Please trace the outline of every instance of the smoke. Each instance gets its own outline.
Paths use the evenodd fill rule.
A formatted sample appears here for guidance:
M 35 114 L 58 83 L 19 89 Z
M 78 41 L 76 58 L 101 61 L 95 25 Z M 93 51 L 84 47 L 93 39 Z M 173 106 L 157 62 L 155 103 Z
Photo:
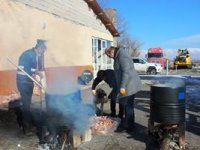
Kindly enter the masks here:
M 155 81 L 154 82 L 153 86 L 154 84 L 154 86 L 165 87 L 169 87 L 173 88 L 184 87 L 186 84 L 186 79 L 185 77 L 177 76 L 155 76 L 154 78 L 153 76 L 151 80 Z
M 200 91 L 199 87 L 200 83 L 200 77 L 192 77 L 188 76 L 184 77 L 178 76 L 156 76 L 151 78 L 152 81 L 153 79 L 153 86 L 164 87 L 176 88 L 181 87 L 186 87 L 186 102 L 189 104 L 195 105 L 199 105 L 200 103 L 200 94 L 199 96 Z
M 175 88 L 180 87 L 184 87 L 185 85 L 185 79 L 180 77 L 171 77 L 173 78 L 169 78 L 167 84 L 169 84 L 169 87 Z
M 76 43 L 81 40 L 74 40 L 73 35 L 77 35 L 73 33 L 78 33 L 76 26 L 71 26 L 69 23 L 38 10 L 30 8 L 17 2 L 0 0 L 0 29 L 1 33 L 0 38 L 0 51 L 2 55 L 0 57 L 0 69 L 11 69 L 16 68 L 9 63 L 4 58 L 8 56 L 12 60 L 16 63 L 22 51 L 30 48 L 35 45 L 36 39 L 41 38 L 47 39 L 48 46 L 48 50 L 45 54 L 45 67 L 57 67 L 69 65 L 75 66 L 88 64 L 90 60 L 84 58 L 88 56 L 87 55 L 84 50 L 84 42 Z M 82 134 L 89 126 L 89 119 L 91 115 L 94 115 L 95 111 L 92 105 L 87 105 L 82 102 L 80 94 L 80 87 L 77 83 L 77 77 L 73 71 L 68 73 L 72 74 L 70 75 L 60 69 L 57 73 L 54 69 L 54 73 L 52 83 L 46 91 L 50 95 L 48 100 L 50 99 L 49 108 L 57 107 L 54 109 L 52 109 L 56 114 L 60 114 L 64 116 L 64 120 L 75 128 Z M 82 39 L 84 34 L 81 34 L 82 36 L 78 38 Z M 77 49 L 80 49 L 80 53 L 77 52 Z M 83 45 L 82 49 L 79 48 Z M 52 72 L 48 73 L 51 74 Z
M 4 58 L 10 58 L 15 61 L 16 63 L 19 56 L 22 52 L 22 51 L 32 47 L 29 46 L 34 46 L 37 38 L 42 36 L 41 35 L 41 30 L 43 29 L 38 30 L 37 35 L 35 34 L 34 33 L 33 29 L 37 28 L 30 25 L 33 23 L 31 23 L 30 16 L 28 16 L 28 13 L 23 13 L 24 7 L 21 6 L 23 5 L 19 5 L 19 3 L 11 1 L 5 1 L 1 0 L 0 3 L 0 32 L 1 30 L 0 39 L 0 50 L 1 54 L 0 59 L 0 68 L 3 69 L 8 69 L 15 68 Z
M 46 90 L 48 93 L 55 94 L 66 95 L 73 92 L 78 90 L 80 89 L 80 85 L 77 84 L 77 77 L 73 71 L 71 72 L 67 72 L 63 70 L 65 69 L 54 69 L 46 73 L 50 76 L 50 78 L 54 78 L 51 80 L 49 79 L 48 81 L 48 85 Z
M 69 73 L 72 75 L 67 75 L 61 72 L 57 73 L 56 78 L 52 85 L 51 86 L 47 91 L 45 98 L 47 106 L 47 112 L 49 111 L 54 114 L 59 114 L 57 115 L 62 116 L 61 119 L 63 124 L 65 124 L 71 128 L 75 128 L 80 134 L 83 134 L 90 126 L 90 118 L 95 115 L 95 108 L 93 105 L 93 103 L 89 104 L 84 104 L 84 101 L 87 101 L 81 98 L 81 92 L 80 85 L 77 84 L 77 76 L 73 75 L 75 73 L 71 72 Z
M 87 104 L 83 104 L 80 97 L 80 91 L 73 91 L 75 92 L 64 95 L 56 95 L 48 94 L 46 95 L 47 111 L 52 113 L 55 114 L 53 115 L 58 114 L 61 119 L 62 120 L 57 120 L 56 121 L 59 125 L 61 121 L 61 126 L 63 126 L 65 125 L 71 128 L 75 128 L 80 134 L 83 134 L 90 126 L 90 117 L 94 115 L 95 115 L 95 110 L 92 104 L 91 105 Z

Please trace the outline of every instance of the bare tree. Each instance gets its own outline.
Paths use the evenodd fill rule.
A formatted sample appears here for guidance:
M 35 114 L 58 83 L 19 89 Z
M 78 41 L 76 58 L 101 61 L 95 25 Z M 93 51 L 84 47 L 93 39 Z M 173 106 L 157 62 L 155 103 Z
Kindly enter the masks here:
M 121 16 L 117 14 L 116 17 L 116 25 L 117 29 L 120 34 L 120 37 L 118 39 L 118 44 L 125 47 L 128 51 L 131 56 L 139 56 L 140 52 L 139 51 L 141 45 L 140 42 L 131 36 L 128 30 L 127 23 L 127 21 Z
M 118 31 L 120 34 L 120 36 L 117 41 L 118 45 L 123 46 L 128 50 L 131 56 L 139 56 L 140 52 L 139 51 L 141 44 L 138 40 L 134 39 L 129 33 L 127 25 L 127 22 L 124 17 L 120 16 L 115 9 L 111 8 L 106 8 L 107 6 L 107 1 L 109 0 L 98 0 L 98 1 L 103 9 L 104 9 L 106 14 L 108 17 L 113 23 L 116 27 Z
M 139 41 L 138 41 L 132 37 L 131 36 L 129 33 L 125 32 L 118 38 L 118 44 L 121 46 L 125 47 L 125 48 L 129 53 L 131 56 L 135 56 L 135 57 L 139 56 L 140 52 L 139 53 L 140 45 Z

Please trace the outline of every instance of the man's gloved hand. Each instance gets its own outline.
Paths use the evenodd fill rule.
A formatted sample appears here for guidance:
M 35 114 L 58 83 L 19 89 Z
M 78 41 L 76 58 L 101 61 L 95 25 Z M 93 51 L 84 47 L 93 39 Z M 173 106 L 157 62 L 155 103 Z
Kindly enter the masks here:
M 126 89 L 124 88 L 120 88 L 120 94 L 124 95 L 125 93 L 126 95 Z
M 92 93 L 95 97 L 96 95 L 96 90 L 92 90 Z

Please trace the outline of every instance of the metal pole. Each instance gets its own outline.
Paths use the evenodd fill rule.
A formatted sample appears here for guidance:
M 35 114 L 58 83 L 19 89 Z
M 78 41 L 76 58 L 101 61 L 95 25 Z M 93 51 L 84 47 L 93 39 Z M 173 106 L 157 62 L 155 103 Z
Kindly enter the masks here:
M 167 58 L 166 64 L 167 62 L 166 67 L 167 76 L 168 74 L 169 69 L 168 71 L 169 66 L 168 62 L 169 64 L 169 62 Z

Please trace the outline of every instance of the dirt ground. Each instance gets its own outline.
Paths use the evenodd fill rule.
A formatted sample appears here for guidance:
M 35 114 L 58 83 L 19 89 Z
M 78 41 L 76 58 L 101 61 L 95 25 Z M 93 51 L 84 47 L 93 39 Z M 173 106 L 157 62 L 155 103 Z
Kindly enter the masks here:
M 134 132 L 130 134 L 125 132 L 116 132 L 111 135 L 92 135 L 92 141 L 83 143 L 78 147 L 78 150 L 155 150 L 160 148 L 158 146 L 147 133 L 147 123 L 149 116 L 149 91 L 142 93 L 135 101 L 135 127 Z M 6 111 L 0 110 L 0 150 L 38 150 L 38 140 L 37 136 L 26 137 L 21 134 L 17 124 L 15 114 L 11 111 Z M 200 135 L 200 107 L 198 106 L 188 104 L 186 112 L 186 141 L 188 145 L 190 150 L 200 150 L 200 141 L 199 143 Z M 109 114 L 109 102 L 104 107 L 104 111 Z M 142 99 L 141 97 L 142 94 Z

